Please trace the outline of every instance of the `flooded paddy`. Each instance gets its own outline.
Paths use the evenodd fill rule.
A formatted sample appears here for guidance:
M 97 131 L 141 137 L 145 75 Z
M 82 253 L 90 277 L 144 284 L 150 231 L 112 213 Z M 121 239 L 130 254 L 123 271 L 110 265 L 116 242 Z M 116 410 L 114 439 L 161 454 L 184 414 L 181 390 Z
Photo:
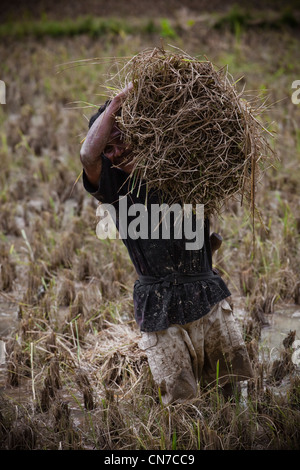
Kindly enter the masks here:
M 243 397 L 225 401 L 217 387 L 201 390 L 193 402 L 180 406 L 162 407 L 145 358 L 137 346 L 139 333 L 134 322 L 132 288 L 136 275 L 121 240 L 99 241 L 95 235 L 97 204 L 83 191 L 79 156 L 80 142 L 86 136 L 87 122 L 94 109 L 82 107 L 88 102 L 98 106 L 106 96 L 101 87 L 110 72 L 111 64 L 101 60 L 98 64 L 67 68 L 56 74 L 59 64 L 94 57 L 127 57 L 146 47 L 160 44 L 162 34 L 149 29 L 129 30 L 119 25 L 98 40 L 88 34 L 54 37 L 49 29 L 38 41 L 33 35 L 1 38 L 1 79 L 7 80 L 7 105 L 0 107 L 0 203 L 0 449 L 193 449 L 300 449 L 300 372 L 292 360 L 294 341 L 299 340 L 300 304 L 300 217 L 300 108 L 291 101 L 291 83 L 300 78 L 299 35 L 297 29 L 287 25 L 282 29 L 260 27 L 258 20 L 249 27 L 231 28 L 227 15 L 223 31 L 193 13 L 187 11 L 159 25 L 174 31 L 172 43 L 194 55 L 205 54 L 220 66 L 227 65 L 242 87 L 258 91 L 272 103 L 266 116 L 269 129 L 277 132 L 271 146 L 276 147 L 278 158 L 267 172 L 257 191 L 256 202 L 262 214 L 255 221 L 255 257 L 252 252 L 253 245 L 251 217 L 245 208 L 233 201 L 220 219 L 212 221 L 212 230 L 223 235 L 223 243 L 213 260 L 232 292 L 235 313 L 243 330 L 255 372 L 254 381 L 244 384 Z
M 261 345 L 270 349 L 271 354 L 275 353 L 282 344 L 282 342 L 289 332 L 296 330 L 298 336 L 300 329 L 300 310 L 299 306 L 295 305 L 286 305 L 286 306 L 276 309 L 274 313 L 268 316 L 269 325 L 263 326 L 261 334 Z

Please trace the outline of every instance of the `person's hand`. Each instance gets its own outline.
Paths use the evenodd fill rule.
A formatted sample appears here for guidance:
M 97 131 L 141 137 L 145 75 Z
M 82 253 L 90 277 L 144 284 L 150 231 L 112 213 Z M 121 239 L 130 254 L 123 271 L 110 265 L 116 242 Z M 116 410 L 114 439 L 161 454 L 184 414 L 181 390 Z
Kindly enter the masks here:
M 133 88 L 133 84 L 131 81 L 130 83 L 126 85 L 120 93 L 114 97 L 113 101 L 120 107 L 123 103 L 124 101 L 127 97 L 130 92 Z

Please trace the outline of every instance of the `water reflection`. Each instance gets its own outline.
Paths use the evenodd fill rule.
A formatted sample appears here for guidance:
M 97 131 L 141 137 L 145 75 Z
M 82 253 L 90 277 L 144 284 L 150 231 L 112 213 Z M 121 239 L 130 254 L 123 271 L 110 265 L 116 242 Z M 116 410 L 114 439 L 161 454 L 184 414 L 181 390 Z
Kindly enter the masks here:
M 271 350 L 273 350 L 275 355 L 277 351 L 283 347 L 282 342 L 289 332 L 296 330 L 296 339 L 299 339 L 300 315 L 300 307 L 296 305 L 287 305 L 277 309 L 274 313 L 267 316 L 267 319 L 269 323 L 269 326 L 263 326 L 261 334 L 261 344 L 267 347 Z

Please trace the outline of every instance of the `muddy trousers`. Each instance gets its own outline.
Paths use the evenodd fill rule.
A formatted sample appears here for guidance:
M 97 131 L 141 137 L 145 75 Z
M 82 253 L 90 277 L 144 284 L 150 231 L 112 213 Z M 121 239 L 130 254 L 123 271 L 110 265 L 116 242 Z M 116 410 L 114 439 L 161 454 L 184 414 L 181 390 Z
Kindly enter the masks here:
M 231 382 L 250 379 L 253 375 L 246 347 L 242 335 L 231 308 L 227 301 L 223 300 L 212 308 L 208 314 L 196 321 L 183 325 L 171 325 L 168 329 L 157 332 L 142 332 L 142 337 L 139 346 L 147 355 L 149 366 L 155 382 L 160 389 L 163 404 L 180 403 L 197 396 L 197 382 L 201 381 L 202 385 L 213 384 L 224 385 Z

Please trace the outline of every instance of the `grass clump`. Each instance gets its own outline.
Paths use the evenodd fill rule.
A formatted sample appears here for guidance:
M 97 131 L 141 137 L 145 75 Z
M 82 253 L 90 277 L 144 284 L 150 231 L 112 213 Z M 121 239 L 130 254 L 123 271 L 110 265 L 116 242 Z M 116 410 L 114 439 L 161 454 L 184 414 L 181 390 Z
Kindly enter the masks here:
M 158 48 L 143 51 L 135 56 L 125 65 L 126 81 L 133 81 L 134 89 L 127 99 L 118 120 L 126 140 L 133 147 L 133 159 L 135 170 L 132 175 L 133 182 L 145 180 L 150 188 L 160 189 L 169 202 L 200 204 L 204 204 L 206 216 L 220 212 L 225 202 L 230 198 L 237 195 L 247 195 L 253 208 L 254 202 L 255 183 L 260 164 L 265 164 L 268 147 L 265 130 L 256 117 L 262 107 L 255 109 L 237 91 L 226 69 L 216 70 L 212 63 L 206 59 L 200 60 L 192 57 L 183 52 L 171 52 Z

